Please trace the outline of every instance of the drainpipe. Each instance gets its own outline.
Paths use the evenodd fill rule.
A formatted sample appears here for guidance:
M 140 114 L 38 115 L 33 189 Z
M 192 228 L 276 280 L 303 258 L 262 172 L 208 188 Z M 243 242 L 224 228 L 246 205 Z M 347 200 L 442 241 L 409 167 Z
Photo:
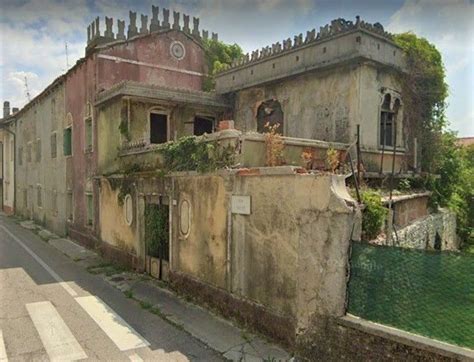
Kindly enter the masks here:
M 6 129 L 6 125 L 2 127 L 0 125 L 0 129 L 1 128 L 8 133 L 13 136 L 14 151 L 13 156 L 13 161 L 14 165 L 13 170 L 13 189 L 14 193 L 13 198 L 14 196 L 13 203 L 13 212 L 16 213 L 16 207 L 17 199 L 16 195 L 17 191 L 16 184 L 16 136 L 15 132 L 12 131 L 7 128 Z M 3 155 L 4 151 L 2 153 L 2 164 L 3 166 L 4 157 Z

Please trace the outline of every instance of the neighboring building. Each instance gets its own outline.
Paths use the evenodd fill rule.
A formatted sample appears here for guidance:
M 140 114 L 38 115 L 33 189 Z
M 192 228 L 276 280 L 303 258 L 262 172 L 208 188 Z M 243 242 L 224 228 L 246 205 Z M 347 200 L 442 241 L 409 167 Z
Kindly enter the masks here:
M 64 145 L 66 136 L 64 131 L 68 126 L 64 108 L 65 82 L 64 76 L 61 76 L 30 102 L 15 115 L 15 130 L 17 142 L 17 161 L 16 168 L 17 182 L 16 186 L 17 192 L 16 213 L 46 226 L 59 235 L 65 235 L 67 231 L 68 216 L 72 208 L 69 198 L 72 189 L 71 180 L 66 180 L 66 170 L 71 163 L 64 151 Z
M 457 144 L 462 147 L 466 147 L 469 146 L 474 145 L 474 137 L 462 137 L 457 139 Z
M 15 139 L 14 116 L 11 112 L 9 101 L 4 101 L 3 117 L 0 121 L 0 206 L 2 211 L 8 214 L 13 214 L 15 211 L 15 197 L 16 193 L 15 186 L 15 181 L 16 177 L 15 170 Z M 17 112 L 18 108 L 13 108 L 13 113 Z
M 255 51 L 216 76 L 216 92 L 226 94 L 233 102 L 234 119 L 237 128 L 243 131 L 254 131 L 263 132 L 265 123 L 281 123 L 280 130 L 284 136 L 296 138 L 315 139 L 329 142 L 350 143 L 356 141 L 357 125 L 360 125 L 360 139 L 366 170 L 379 171 L 382 154 L 392 150 L 395 143 L 397 148 L 397 160 L 396 171 L 404 172 L 414 167 L 411 161 L 413 150 L 413 139 L 406 138 L 403 114 L 403 101 L 398 77 L 405 67 L 403 52 L 379 23 L 372 25 L 358 19 L 354 22 L 338 18 L 324 27 L 316 34 L 315 30 L 308 31 L 304 39 L 302 34 L 272 45 Z M 384 170 L 388 172 L 391 168 L 391 158 L 385 157 Z

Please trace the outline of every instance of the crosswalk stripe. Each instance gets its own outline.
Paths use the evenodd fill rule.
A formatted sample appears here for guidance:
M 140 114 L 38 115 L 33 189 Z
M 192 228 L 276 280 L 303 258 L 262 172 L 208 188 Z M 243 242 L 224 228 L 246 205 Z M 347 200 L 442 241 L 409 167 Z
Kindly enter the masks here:
M 8 362 L 7 353 L 6 355 L 6 350 L 3 337 L 3 333 L 1 329 L 0 332 L 0 362 Z
M 51 302 L 46 301 L 26 304 L 26 307 L 49 357 L 53 361 L 63 361 L 67 360 L 72 361 L 87 358 L 87 356 L 76 339 Z
M 101 328 L 115 344 L 118 348 L 122 351 L 149 346 L 149 342 L 142 337 L 126 322 L 107 305 L 97 297 L 93 296 L 86 296 L 84 297 L 77 297 L 76 300 L 81 306 Z
M 129 357 L 130 361 L 135 362 L 143 362 L 143 359 L 136 353 L 129 355 Z

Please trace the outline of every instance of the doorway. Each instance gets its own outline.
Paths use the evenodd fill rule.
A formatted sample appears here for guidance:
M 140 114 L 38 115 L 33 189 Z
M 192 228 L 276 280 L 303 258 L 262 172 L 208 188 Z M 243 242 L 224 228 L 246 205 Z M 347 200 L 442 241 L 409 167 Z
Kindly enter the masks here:
M 146 261 L 146 268 L 147 272 L 161 280 L 167 280 L 169 265 L 169 205 L 160 202 L 160 204 L 146 204 L 145 209 L 145 239 Z

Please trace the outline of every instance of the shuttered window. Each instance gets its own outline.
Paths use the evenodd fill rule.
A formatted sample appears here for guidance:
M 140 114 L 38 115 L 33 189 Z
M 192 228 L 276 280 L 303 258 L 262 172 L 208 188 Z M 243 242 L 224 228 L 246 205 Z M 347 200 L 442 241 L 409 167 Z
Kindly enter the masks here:
M 64 128 L 63 142 L 63 146 L 64 156 L 68 156 L 72 155 L 72 128 L 70 127 L 65 129 Z

